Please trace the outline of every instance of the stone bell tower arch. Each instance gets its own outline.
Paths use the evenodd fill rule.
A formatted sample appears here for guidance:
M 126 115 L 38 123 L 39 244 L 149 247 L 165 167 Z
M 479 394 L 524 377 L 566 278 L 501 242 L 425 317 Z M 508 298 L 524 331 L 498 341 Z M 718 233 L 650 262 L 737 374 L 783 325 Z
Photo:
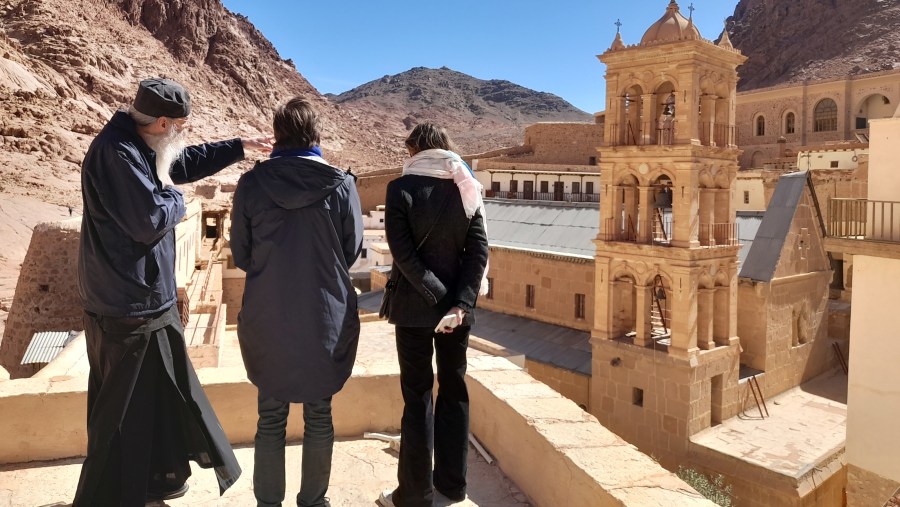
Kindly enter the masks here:
M 607 65 L 606 124 L 600 160 L 601 180 L 600 232 L 596 241 L 595 318 L 592 334 L 591 410 L 602 423 L 645 451 L 667 460 L 675 460 L 687 450 L 689 436 L 738 412 L 739 346 L 736 321 L 736 306 L 739 245 L 731 194 L 738 167 L 735 126 L 737 67 L 747 59 L 732 46 L 725 31 L 718 44 L 706 40 L 672 0 L 661 18 L 647 30 L 640 43 L 626 47 L 618 32 L 611 48 L 597 58 Z

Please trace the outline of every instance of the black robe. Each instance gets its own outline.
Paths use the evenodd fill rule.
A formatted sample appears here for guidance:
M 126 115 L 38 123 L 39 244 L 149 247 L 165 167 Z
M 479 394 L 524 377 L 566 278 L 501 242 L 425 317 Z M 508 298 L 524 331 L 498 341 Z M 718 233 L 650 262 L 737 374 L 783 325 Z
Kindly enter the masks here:
M 86 312 L 84 321 L 89 361 L 91 368 L 88 391 L 88 451 L 83 466 L 73 507 L 88 507 L 142 505 L 148 488 L 165 490 L 184 483 L 191 474 L 188 459 L 196 461 L 203 468 L 215 468 L 221 494 L 239 478 L 241 471 L 228 440 L 201 386 L 187 355 L 178 310 L 173 307 L 156 318 L 109 318 Z

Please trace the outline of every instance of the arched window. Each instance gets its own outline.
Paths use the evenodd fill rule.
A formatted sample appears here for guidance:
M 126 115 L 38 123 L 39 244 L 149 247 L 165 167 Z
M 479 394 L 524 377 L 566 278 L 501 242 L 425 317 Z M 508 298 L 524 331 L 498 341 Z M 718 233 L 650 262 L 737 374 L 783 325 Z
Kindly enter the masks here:
M 814 132 L 837 131 L 837 106 L 834 100 L 830 99 L 824 99 L 815 106 L 814 115 Z
M 785 117 L 784 126 L 784 134 L 795 134 L 795 114 L 792 112 L 788 112 Z
M 756 118 L 756 126 L 755 130 L 756 136 L 765 136 L 765 117 L 761 115 Z

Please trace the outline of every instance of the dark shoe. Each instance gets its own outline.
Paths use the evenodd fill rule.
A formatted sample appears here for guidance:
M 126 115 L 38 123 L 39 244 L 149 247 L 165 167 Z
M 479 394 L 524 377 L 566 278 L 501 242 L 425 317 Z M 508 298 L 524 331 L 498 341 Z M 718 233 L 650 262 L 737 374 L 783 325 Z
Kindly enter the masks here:
M 189 486 L 186 482 L 179 487 L 171 490 L 163 491 L 148 491 L 146 497 L 148 501 L 160 501 L 173 499 L 183 497 L 189 489 Z

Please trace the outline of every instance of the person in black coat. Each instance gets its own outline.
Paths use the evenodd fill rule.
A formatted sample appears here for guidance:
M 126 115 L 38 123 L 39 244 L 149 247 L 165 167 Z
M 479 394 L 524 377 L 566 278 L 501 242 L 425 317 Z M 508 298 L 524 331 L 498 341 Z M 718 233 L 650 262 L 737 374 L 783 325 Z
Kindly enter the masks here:
M 460 157 L 451 151 L 451 143 L 444 130 L 429 123 L 417 125 L 405 142 L 411 156 L 404 165 L 403 176 L 389 183 L 386 192 L 385 225 L 387 239 L 393 258 L 391 300 L 386 314 L 395 326 L 404 408 L 401 425 L 401 445 L 398 472 L 399 485 L 395 490 L 382 492 L 379 501 L 383 506 L 431 506 L 435 490 L 451 500 L 465 499 L 469 420 L 469 402 L 465 380 L 468 337 L 475 318 L 477 295 L 487 293 L 486 277 L 488 246 L 480 184 Z M 435 406 L 432 402 L 433 379 L 432 354 L 436 354 L 437 374 L 440 387 Z
M 235 264 L 248 274 L 238 324 L 238 336 L 249 379 L 258 387 L 258 426 L 255 442 L 253 485 L 258 507 L 280 506 L 285 497 L 285 430 L 291 402 L 303 404 L 304 431 L 301 482 L 296 504 L 301 507 L 326 507 L 334 438 L 331 401 L 350 376 L 356 355 L 360 329 L 356 293 L 348 270 L 362 252 L 363 230 L 360 203 L 353 175 L 326 164 L 318 145 L 320 136 L 316 113 L 309 102 L 297 96 L 278 108 L 274 115 L 275 148 L 269 158 L 241 177 L 235 193 L 230 243 Z
M 132 106 L 116 113 L 93 141 L 84 159 L 81 171 L 83 210 L 78 266 L 78 287 L 84 310 L 84 325 L 90 373 L 88 387 L 87 455 L 83 464 L 73 507 L 143 506 L 147 500 L 174 498 L 185 494 L 190 473 L 189 458 L 206 468 L 215 468 L 221 494 L 239 478 L 241 469 L 192 367 L 185 346 L 182 321 L 176 305 L 175 254 L 175 228 L 186 212 L 182 193 L 174 184 L 199 180 L 245 158 L 244 148 L 268 149 L 265 139 L 236 139 L 185 147 L 183 137 L 190 112 L 190 95 L 179 83 L 162 79 L 142 80 Z

